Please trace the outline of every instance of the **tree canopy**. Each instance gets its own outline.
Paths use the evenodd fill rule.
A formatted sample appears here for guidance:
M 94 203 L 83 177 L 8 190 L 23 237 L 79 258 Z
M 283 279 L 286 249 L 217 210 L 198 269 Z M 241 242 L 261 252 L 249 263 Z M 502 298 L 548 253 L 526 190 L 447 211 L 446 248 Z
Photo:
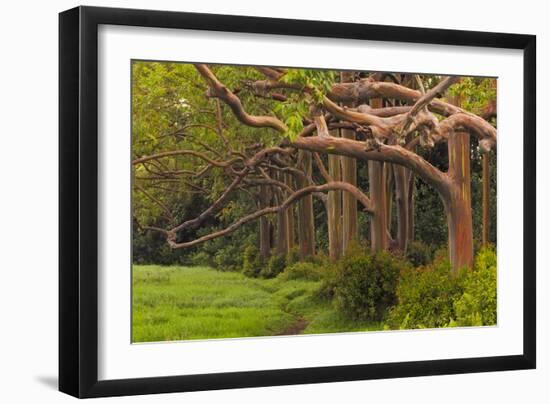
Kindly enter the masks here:
M 263 260 L 295 250 L 303 259 L 321 253 L 338 260 L 352 243 L 369 244 L 373 251 L 390 249 L 405 253 L 416 239 L 435 248 L 446 246 L 453 269 L 472 265 L 474 246 L 496 242 L 496 78 L 367 72 L 135 61 L 132 65 L 132 143 L 134 239 L 134 261 L 164 263 L 221 260 L 229 267 L 248 245 L 255 247 Z

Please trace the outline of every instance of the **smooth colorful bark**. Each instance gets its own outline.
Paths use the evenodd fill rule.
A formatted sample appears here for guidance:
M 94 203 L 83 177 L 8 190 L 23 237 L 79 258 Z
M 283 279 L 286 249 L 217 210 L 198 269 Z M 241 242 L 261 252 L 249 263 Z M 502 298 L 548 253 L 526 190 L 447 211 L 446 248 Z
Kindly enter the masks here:
M 269 259 L 271 246 L 270 239 L 271 238 L 269 224 L 267 217 L 261 217 L 259 221 L 259 248 L 260 262 L 263 264 L 267 263 Z M 269 206 L 269 190 L 267 186 L 260 186 L 260 194 L 259 198 L 260 202 L 260 210 L 268 206 Z
M 449 259 L 451 263 L 454 273 L 464 267 L 472 268 L 473 262 L 473 234 L 471 200 L 470 148 L 470 137 L 468 133 L 464 132 L 455 132 L 448 140 L 449 166 L 449 173 L 450 183 L 446 195 L 442 195 L 447 217 L 448 233 Z
M 490 220 L 490 166 L 489 162 L 490 158 L 489 154 L 486 153 L 482 155 L 482 244 L 486 246 L 489 242 Z
M 327 218 L 329 247 L 329 256 L 332 261 L 335 261 L 341 257 L 343 244 L 342 243 L 342 191 L 329 191 L 327 199 Z M 328 168 L 329 174 L 334 181 L 341 181 L 342 179 L 340 163 L 340 156 L 334 155 L 328 155 Z
M 348 247 L 353 240 L 357 240 L 359 236 L 358 229 L 358 219 L 357 200 L 352 194 L 345 192 L 342 195 L 342 252 L 345 253 Z M 341 157 L 342 171 L 342 181 L 347 182 L 354 186 L 357 186 L 357 163 L 356 159 L 347 157 Z M 355 131 L 343 128 L 340 132 L 342 138 L 356 140 Z M 347 71 L 341 73 L 341 82 L 353 82 L 355 73 Z M 353 106 L 353 103 L 345 103 L 346 106 Z
M 310 194 L 302 198 L 298 203 L 298 234 L 300 258 L 305 259 L 314 255 L 315 253 L 315 231 L 313 211 L 313 198 Z M 312 160 L 311 153 L 306 151 L 300 151 L 298 158 L 301 163 L 299 168 L 304 172 L 306 176 L 311 175 L 312 169 Z M 300 177 L 296 177 L 297 189 L 306 187 L 308 185 L 306 178 Z

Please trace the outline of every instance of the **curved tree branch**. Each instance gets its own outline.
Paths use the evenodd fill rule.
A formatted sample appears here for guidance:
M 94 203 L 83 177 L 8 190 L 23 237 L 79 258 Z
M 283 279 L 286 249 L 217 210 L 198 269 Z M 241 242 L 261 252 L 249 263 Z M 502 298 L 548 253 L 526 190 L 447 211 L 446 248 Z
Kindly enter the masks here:
M 291 150 L 278 147 L 271 147 L 258 152 L 251 158 L 245 162 L 245 168 L 238 172 L 236 176 L 231 183 L 214 203 L 205 210 L 197 217 L 186 221 L 173 228 L 169 232 L 174 234 L 177 232 L 187 228 L 196 228 L 208 218 L 220 211 L 225 205 L 225 203 L 231 194 L 241 183 L 246 175 L 250 173 L 254 167 L 262 162 L 265 157 L 271 154 L 278 153 L 289 154 Z
M 220 82 L 206 64 L 195 64 L 194 66 L 209 85 L 211 90 L 211 95 L 221 99 L 230 107 L 238 120 L 247 125 L 254 127 L 269 127 L 281 132 L 286 132 L 287 128 L 285 124 L 277 118 L 270 116 L 254 116 L 247 113 L 244 108 L 239 98 Z
M 220 161 L 214 160 L 209 157 L 205 154 L 194 150 L 189 150 L 179 150 L 169 151 L 147 156 L 143 156 L 132 161 L 133 166 L 134 165 L 142 163 L 153 160 L 157 160 L 165 157 L 169 157 L 187 155 L 191 155 L 200 158 L 208 163 L 213 166 L 220 167 L 227 167 L 233 164 L 238 161 L 242 161 L 242 158 L 236 157 L 227 161 Z
M 345 182 L 332 182 L 322 185 L 314 185 L 303 188 L 295 192 L 286 199 L 281 205 L 265 208 L 243 217 L 229 226 L 222 230 L 217 231 L 188 242 L 176 242 L 176 238 L 174 230 L 168 231 L 163 230 L 163 232 L 168 234 L 167 240 L 170 246 L 175 249 L 191 247 L 219 237 L 229 235 L 242 226 L 263 216 L 277 213 L 286 209 L 302 198 L 310 194 L 315 193 L 332 191 L 336 190 L 340 190 L 352 193 L 364 207 L 365 211 L 372 212 L 373 210 L 372 204 L 369 198 L 357 188 L 350 184 Z
M 417 154 L 401 146 L 380 144 L 378 149 L 374 150 L 366 150 L 364 142 L 343 138 L 329 137 L 331 138 L 313 137 L 297 138 L 290 146 L 303 150 L 321 153 L 335 154 L 355 158 L 361 160 L 368 160 L 389 162 L 399 164 L 411 169 L 445 195 L 447 191 L 448 176 Z

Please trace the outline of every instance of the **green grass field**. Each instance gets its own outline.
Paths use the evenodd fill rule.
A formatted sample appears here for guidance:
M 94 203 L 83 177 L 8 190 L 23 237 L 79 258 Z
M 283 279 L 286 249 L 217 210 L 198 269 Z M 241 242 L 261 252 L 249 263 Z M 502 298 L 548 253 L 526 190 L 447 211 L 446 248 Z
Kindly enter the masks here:
M 216 271 L 205 267 L 153 266 L 134 265 L 133 270 L 133 342 L 144 342 L 265 336 L 310 333 L 308 334 L 354 331 L 377 330 L 382 328 L 381 324 L 353 322 L 345 318 L 332 307 L 331 303 L 318 298 L 316 292 L 320 285 L 318 281 L 270 279 L 250 279 L 239 273 Z

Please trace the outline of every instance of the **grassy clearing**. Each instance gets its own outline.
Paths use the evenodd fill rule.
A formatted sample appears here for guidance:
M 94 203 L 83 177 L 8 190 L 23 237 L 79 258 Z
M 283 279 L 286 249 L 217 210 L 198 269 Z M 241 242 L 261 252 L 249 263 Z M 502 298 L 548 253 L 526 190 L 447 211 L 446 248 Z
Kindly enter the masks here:
M 300 332 L 307 333 L 358 331 L 381 329 L 381 324 L 352 322 L 342 317 L 329 302 L 321 300 L 315 295 L 319 285 L 318 281 L 270 279 L 250 279 L 239 273 L 215 271 L 205 267 L 181 267 L 141 266 L 135 265 L 133 273 L 133 342 L 140 342 L 264 336 L 283 334 L 299 322 L 308 325 Z

